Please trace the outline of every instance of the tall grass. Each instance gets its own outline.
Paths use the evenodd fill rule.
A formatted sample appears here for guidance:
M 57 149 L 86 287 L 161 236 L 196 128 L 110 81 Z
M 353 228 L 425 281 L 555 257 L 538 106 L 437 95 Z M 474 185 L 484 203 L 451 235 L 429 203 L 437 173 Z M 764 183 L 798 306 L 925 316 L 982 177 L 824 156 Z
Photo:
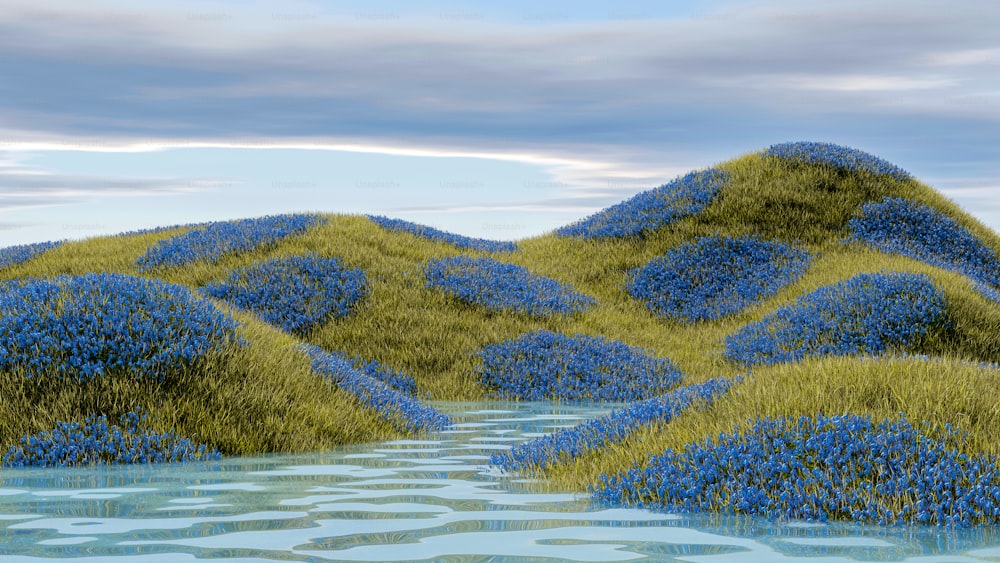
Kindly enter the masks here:
M 995 451 L 1000 440 L 994 372 L 964 365 L 958 360 L 1000 362 L 1000 306 L 981 295 L 968 277 L 918 260 L 846 242 L 848 223 L 862 205 L 889 197 L 909 198 L 946 214 L 995 252 L 1000 251 L 1000 237 L 933 190 L 915 180 L 840 169 L 752 153 L 716 166 L 726 174 L 726 184 L 701 211 L 635 237 L 592 239 L 546 235 L 518 242 L 518 251 L 502 255 L 505 261 L 594 297 L 595 305 L 571 315 L 531 316 L 461 303 L 440 291 L 428 290 L 423 266 L 433 260 L 462 255 L 485 257 L 485 253 L 386 229 L 361 216 L 329 215 L 302 232 L 256 249 L 144 273 L 135 263 L 154 244 L 193 227 L 67 242 L 0 271 L 0 279 L 106 272 L 155 277 L 194 289 L 269 259 L 308 254 L 337 259 L 347 268 L 364 270 L 369 291 L 348 316 L 328 318 L 302 337 L 308 343 L 413 375 L 418 392 L 438 399 L 477 400 L 485 396 L 474 375 L 482 363 L 478 350 L 539 330 L 617 340 L 673 362 L 689 384 L 743 373 L 745 368 L 724 358 L 725 337 L 809 292 L 865 272 L 895 271 L 925 274 L 944 294 L 947 321 L 912 344 L 910 351 L 944 357 L 942 362 L 816 358 L 793 364 L 761 367 L 707 410 L 681 414 L 672 424 L 641 431 L 625 442 L 549 469 L 556 486 L 582 489 L 603 472 L 620 469 L 652 453 L 726 431 L 759 414 L 772 416 L 831 414 L 855 407 L 879 420 L 905 409 L 909 418 L 964 424 L 972 437 L 969 448 Z M 209 442 L 228 454 L 323 449 L 336 444 L 398 435 L 397 429 L 369 414 L 357 401 L 314 373 L 295 338 L 243 312 L 235 312 L 248 345 L 214 353 L 166 387 L 154 382 L 112 377 L 44 392 L 16 371 L 0 372 L 0 444 L 12 444 L 22 435 L 52 428 L 57 420 L 82 420 L 93 412 L 114 417 L 140 406 L 164 426 L 198 442 Z M 706 237 L 740 237 L 749 235 L 802 247 L 813 257 L 806 272 L 770 295 L 730 315 L 693 324 L 660 317 L 625 291 L 629 273 L 676 247 Z

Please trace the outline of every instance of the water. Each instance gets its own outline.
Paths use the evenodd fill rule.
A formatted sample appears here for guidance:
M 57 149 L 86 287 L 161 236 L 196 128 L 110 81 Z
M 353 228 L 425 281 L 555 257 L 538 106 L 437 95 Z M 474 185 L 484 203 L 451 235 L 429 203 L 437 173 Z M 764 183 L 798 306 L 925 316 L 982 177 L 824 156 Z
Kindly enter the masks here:
M 93 561 L 177 562 L 219 558 L 229 561 L 645 561 L 737 562 L 794 560 L 962 562 L 1000 561 L 1000 536 L 997 529 L 945 530 L 934 528 L 885 528 L 844 524 L 775 523 L 757 519 L 710 516 L 680 516 L 636 510 L 594 508 L 578 495 L 548 493 L 536 483 L 493 475 L 483 465 L 491 451 L 607 412 L 603 408 L 509 403 L 471 404 L 438 404 L 459 422 L 454 430 L 421 440 L 409 440 L 350 447 L 323 454 L 267 456 L 188 465 L 48 470 L 7 470 L 0 473 L 0 561 L 47 561 L 75 558 Z

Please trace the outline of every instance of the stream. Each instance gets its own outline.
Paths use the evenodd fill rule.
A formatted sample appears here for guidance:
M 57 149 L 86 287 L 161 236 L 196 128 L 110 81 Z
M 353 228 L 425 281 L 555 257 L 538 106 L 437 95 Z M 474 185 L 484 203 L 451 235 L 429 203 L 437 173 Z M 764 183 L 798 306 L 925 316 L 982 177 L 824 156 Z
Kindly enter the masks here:
M 443 561 L 450 562 L 635 561 L 738 562 L 810 560 L 815 562 L 854 561 L 971 562 L 1000 561 L 1000 528 L 954 529 L 868 526 L 846 523 L 819 524 L 712 515 L 672 515 L 632 509 L 592 507 L 585 494 L 548 493 L 540 483 L 497 474 L 484 465 L 492 451 L 607 413 L 609 406 L 558 405 L 549 403 L 438 403 L 434 404 L 458 423 L 452 429 L 417 440 L 403 440 L 351 446 L 324 453 L 225 458 L 221 461 L 174 465 L 0 471 L 0 561 L 50 561 L 54 560 L 172 562 L 217 559 L 229 561 Z

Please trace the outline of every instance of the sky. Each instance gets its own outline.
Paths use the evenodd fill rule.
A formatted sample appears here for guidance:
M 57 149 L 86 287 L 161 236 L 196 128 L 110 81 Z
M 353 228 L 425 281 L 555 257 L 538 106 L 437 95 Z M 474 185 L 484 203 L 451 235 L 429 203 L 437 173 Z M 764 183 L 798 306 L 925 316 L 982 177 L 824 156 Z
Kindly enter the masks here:
M 790 140 L 825 141 L 855 147 L 887 159 L 943 193 L 989 226 L 1000 232 L 1000 25 L 1000 3 L 987 0 L 842 0 L 837 2 L 796 0 L 549 2 L 396 1 L 156 2 L 6 0 L 0 14 L 0 245 L 80 238 L 150 227 L 304 211 L 389 215 L 472 236 L 516 240 L 544 233 L 685 173 Z

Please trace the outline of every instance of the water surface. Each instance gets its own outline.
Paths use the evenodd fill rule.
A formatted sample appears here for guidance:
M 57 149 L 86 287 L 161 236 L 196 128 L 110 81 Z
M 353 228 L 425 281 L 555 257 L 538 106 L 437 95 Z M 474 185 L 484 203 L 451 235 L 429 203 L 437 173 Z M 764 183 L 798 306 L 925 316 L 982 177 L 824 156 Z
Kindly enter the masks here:
M 459 423 L 452 430 L 421 439 L 352 446 L 320 454 L 266 456 L 181 465 L 44 470 L 5 470 L 0 473 L 0 561 L 48 561 L 73 558 L 95 561 L 169 562 L 208 559 L 235 561 L 646 561 L 735 562 L 807 560 L 815 562 L 861 561 L 979 562 L 1000 560 L 1000 534 L 997 529 L 946 530 L 934 528 L 888 528 L 842 524 L 777 523 L 759 519 L 710 516 L 681 516 L 637 510 L 592 507 L 584 495 L 546 492 L 538 483 L 494 474 L 483 465 L 492 451 L 605 413 L 608 408 L 537 403 L 437 403 Z

